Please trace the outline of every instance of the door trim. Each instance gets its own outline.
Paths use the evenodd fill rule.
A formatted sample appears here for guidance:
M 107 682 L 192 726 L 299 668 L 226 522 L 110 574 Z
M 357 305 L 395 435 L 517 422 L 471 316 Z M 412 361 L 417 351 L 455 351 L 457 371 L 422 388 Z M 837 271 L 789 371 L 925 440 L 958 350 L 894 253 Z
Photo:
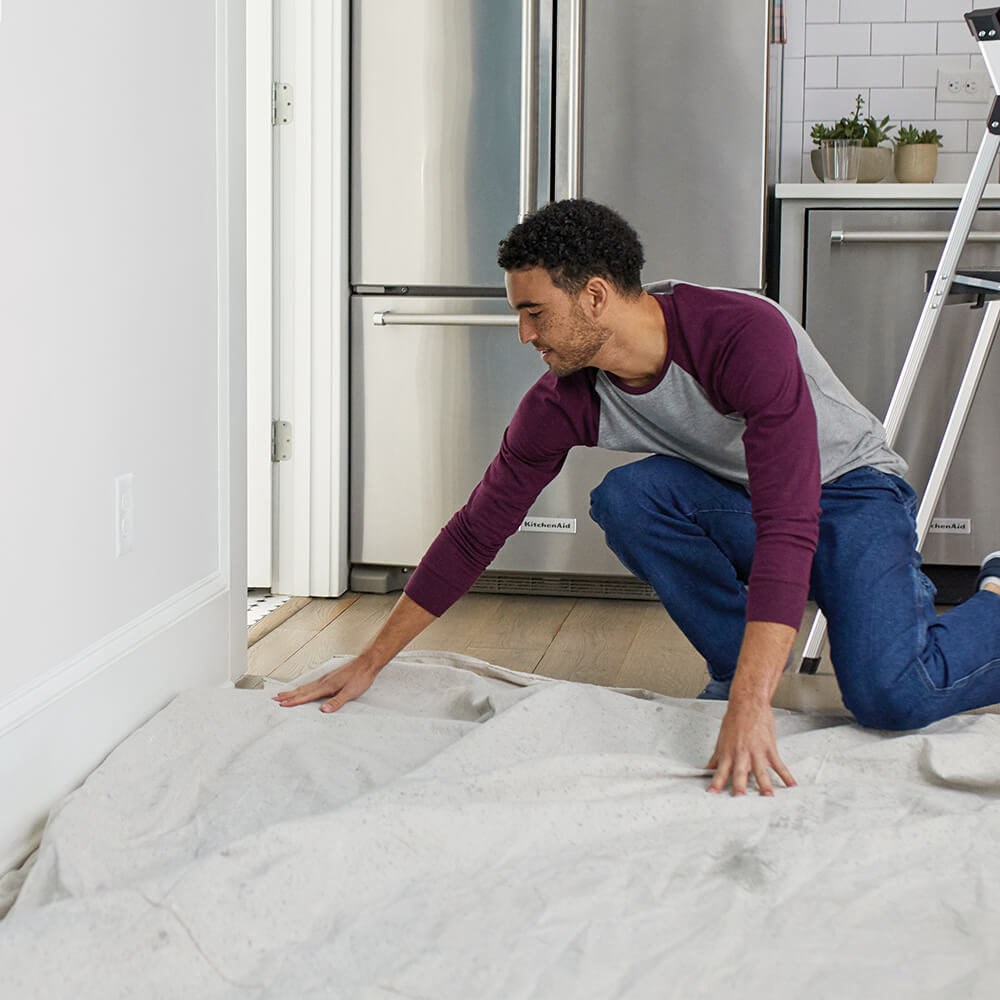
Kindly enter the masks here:
M 273 74 L 273 0 L 249 0 L 246 8 L 247 26 L 246 50 L 247 218 L 247 451 L 248 587 L 266 588 L 272 585 L 272 472 L 270 443 L 273 406 L 273 237 L 273 191 L 271 101 Z
M 276 418 L 292 423 L 292 458 L 273 465 L 275 523 L 271 589 L 276 593 L 320 597 L 340 596 L 348 587 L 347 527 L 348 385 L 348 163 L 350 7 L 349 2 L 275 0 L 276 76 L 293 87 L 294 117 L 277 131 L 275 151 Z

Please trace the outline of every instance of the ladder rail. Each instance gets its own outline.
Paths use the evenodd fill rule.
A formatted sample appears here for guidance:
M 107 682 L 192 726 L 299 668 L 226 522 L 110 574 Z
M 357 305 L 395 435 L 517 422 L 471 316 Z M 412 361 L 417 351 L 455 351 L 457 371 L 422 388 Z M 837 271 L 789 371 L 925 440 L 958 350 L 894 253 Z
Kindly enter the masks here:
M 985 131 L 926 299 L 884 419 L 887 443 L 892 448 L 897 437 L 930 343 L 987 184 L 1000 146 L 1000 7 L 965 15 L 969 26 L 977 40 L 997 95 L 988 117 Z M 918 514 L 918 552 L 922 545 L 942 488 L 996 330 L 996 313 L 991 302 L 969 361 Z M 796 673 L 816 673 L 825 646 L 827 623 L 822 611 L 816 611 Z M 997 29 L 984 30 L 981 23 L 984 17 L 997 21 Z M 972 396 L 966 396 L 970 372 L 972 376 Z M 992 316 L 992 330 L 988 331 L 987 322 Z M 980 366 L 977 372 L 972 371 L 974 364 Z

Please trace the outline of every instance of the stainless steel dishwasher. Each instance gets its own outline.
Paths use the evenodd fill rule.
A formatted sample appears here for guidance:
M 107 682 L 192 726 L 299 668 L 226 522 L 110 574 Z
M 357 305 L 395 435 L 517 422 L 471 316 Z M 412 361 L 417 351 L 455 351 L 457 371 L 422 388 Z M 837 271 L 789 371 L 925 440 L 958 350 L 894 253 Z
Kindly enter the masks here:
M 806 222 L 806 272 L 803 317 L 807 331 L 844 383 L 876 415 L 883 418 L 924 302 L 923 275 L 936 269 L 955 212 L 947 210 L 895 209 L 823 209 L 809 210 Z M 1000 548 L 1000 351 L 994 351 L 988 362 L 923 549 L 925 563 L 946 566 L 975 566 L 986 552 Z M 949 305 L 941 317 L 895 447 L 911 465 L 907 479 L 919 493 L 923 490 L 982 316 L 963 305 Z M 965 268 L 1000 268 L 1000 211 L 980 209 L 960 263 Z

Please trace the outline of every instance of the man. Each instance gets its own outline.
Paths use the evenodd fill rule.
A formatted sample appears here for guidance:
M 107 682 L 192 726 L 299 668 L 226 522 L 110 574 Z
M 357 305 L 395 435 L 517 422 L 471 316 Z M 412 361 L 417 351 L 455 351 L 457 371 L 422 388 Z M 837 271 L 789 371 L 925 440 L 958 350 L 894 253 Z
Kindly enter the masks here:
M 283 707 L 328 697 L 322 709 L 332 712 L 367 689 L 383 665 L 468 589 L 520 523 L 541 489 L 557 474 L 570 447 L 583 444 L 654 454 L 612 471 L 591 495 L 591 512 L 624 565 L 654 588 L 668 612 L 706 660 L 711 681 L 704 695 L 729 698 L 710 768 L 716 769 L 710 791 L 743 794 L 752 773 L 762 795 L 773 794 L 769 768 L 789 787 L 795 781 L 777 754 L 771 699 L 786 663 L 810 592 L 827 616 L 831 656 L 845 704 L 862 725 L 885 729 L 915 729 L 947 715 L 1000 701 L 1000 552 L 986 557 L 974 597 L 937 619 L 931 582 L 920 572 L 915 543 L 915 496 L 902 477 L 907 465 L 886 443 L 883 425 L 845 390 L 799 325 L 772 301 L 750 293 L 670 281 L 662 293 L 649 294 L 639 285 L 643 251 L 634 230 L 610 209 L 582 199 L 549 204 L 512 229 L 498 250 L 511 306 L 519 312 L 519 340 L 536 348 L 549 369 L 524 397 L 483 480 L 425 554 L 385 626 L 357 658 L 312 683 L 275 697 Z

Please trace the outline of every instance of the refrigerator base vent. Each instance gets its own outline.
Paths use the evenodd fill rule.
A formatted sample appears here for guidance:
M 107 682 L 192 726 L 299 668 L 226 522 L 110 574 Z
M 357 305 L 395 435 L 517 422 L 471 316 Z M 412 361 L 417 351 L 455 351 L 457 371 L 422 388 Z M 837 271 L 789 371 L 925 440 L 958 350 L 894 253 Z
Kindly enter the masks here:
M 657 601 L 657 595 L 651 587 L 635 578 L 486 572 L 471 587 L 472 592 L 485 593 L 605 598 Z

